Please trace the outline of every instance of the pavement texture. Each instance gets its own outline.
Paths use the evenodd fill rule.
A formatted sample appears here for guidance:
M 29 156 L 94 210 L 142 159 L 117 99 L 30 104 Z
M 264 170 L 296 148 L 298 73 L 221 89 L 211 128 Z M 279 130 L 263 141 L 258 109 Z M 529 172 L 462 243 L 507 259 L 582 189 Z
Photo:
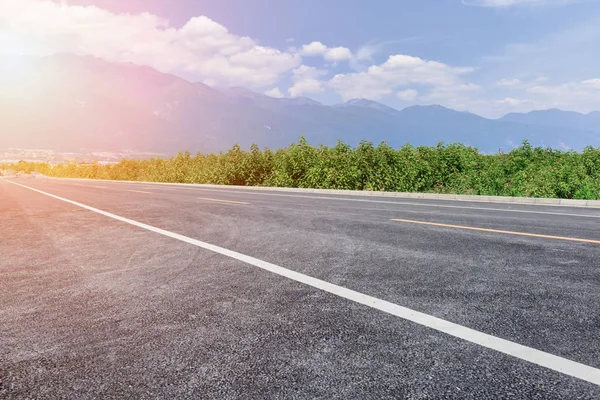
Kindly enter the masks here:
M 0 399 L 174 398 L 258 399 L 318 398 L 365 399 L 600 399 L 600 386 L 498 352 L 345 299 L 230 258 L 95 213 L 0 179 Z M 6 179 L 140 222 L 242 253 L 316 278 L 520 344 L 600 369 L 600 244 L 566 239 L 600 240 L 600 210 L 544 206 L 342 196 L 107 182 L 92 182 L 20 177 Z M 555 239 L 418 224 L 426 222 L 562 237 Z

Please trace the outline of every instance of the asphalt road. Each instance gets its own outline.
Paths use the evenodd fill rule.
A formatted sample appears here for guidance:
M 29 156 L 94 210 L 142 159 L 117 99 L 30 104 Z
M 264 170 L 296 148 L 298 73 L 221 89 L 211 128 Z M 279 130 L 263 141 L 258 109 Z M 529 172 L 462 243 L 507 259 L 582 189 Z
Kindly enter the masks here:
M 226 399 L 286 398 L 373 399 L 600 399 L 600 209 L 342 196 L 39 178 L 9 178 L 0 182 L 0 398 L 203 398 Z

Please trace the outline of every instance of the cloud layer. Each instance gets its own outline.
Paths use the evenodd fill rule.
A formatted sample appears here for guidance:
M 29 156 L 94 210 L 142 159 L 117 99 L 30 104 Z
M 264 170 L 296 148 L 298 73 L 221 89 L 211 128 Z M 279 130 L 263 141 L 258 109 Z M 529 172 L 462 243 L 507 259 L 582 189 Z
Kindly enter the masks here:
M 320 93 L 324 91 L 324 84 L 319 78 L 327 73 L 326 71 L 304 65 L 302 65 L 293 70 L 293 85 L 288 91 L 291 97 L 296 97 L 308 94 Z
M 389 57 L 387 61 L 380 65 L 373 65 L 364 72 L 337 74 L 328 82 L 328 86 L 337 92 L 344 100 L 360 97 L 366 97 L 372 99 L 379 99 L 393 93 L 398 89 L 405 89 L 411 85 L 423 85 L 441 91 L 450 91 L 458 89 L 462 84 L 461 76 L 474 70 L 469 67 L 454 67 L 435 61 L 429 61 L 407 55 L 398 54 Z
M 600 80 L 593 70 L 578 80 L 572 76 L 562 81 L 556 79 L 561 63 L 573 64 L 573 55 L 586 55 L 598 39 L 598 20 L 556 34 L 538 42 L 508 44 L 506 50 L 497 55 L 495 64 L 473 61 L 475 66 L 457 66 L 404 54 L 400 46 L 406 41 L 370 42 L 352 49 L 313 41 L 303 45 L 288 37 L 284 46 L 294 46 L 285 50 L 263 45 L 257 39 L 232 33 L 224 26 L 205 16 L 192 17 L 180 27 L 172 26 L 169 21 L 151 13 L 131 14 L 118 14 L 93 6 L 74 6 L 48 0 L 0 0 L 0 53 L 44 55 L 59 52 L 70 52 L 93 55 L 110 61 L 134 63 L 153 67 L 161 71 L 183 75 L 214 86 L 243 86 L 252 88 L 273 97 L 322 96 L 336 101 L 363 98 L 384 101 L 393 106 L 435 103 L 492 116 L 509 111 L 528 111 L 534 108 L 562 107 L 582 111 L 600 107 Z M 537 6 L 573 3 L 583 0 L 462 0 L 467 5 L 497 8 L 517 6 Z M 383 52 L 392 45 L 396 47 L 391 56 Z M 572 43 L 583 43 L 581 48 Z M 550 66 L 557 69 L 547 71 Z
M 151 66 L 166 72 L 180 71 L 194 74 L 207 83 L 221 85 L 237 84 L 255 87 L 274 84 L 285 73 L 301 64 L 301 56 L 260 45 L 251 38 L 232 34 L 223 26 L 204 16 L 192 17 L 185 25 L 178 29 L 171 26 L 168 21 L 150 13 L 136 14 L 117 14 L 92 6 L 68 6 L 49 1 L 17 0 L 0 0 L 0 42 L 5 50 L 10 47 L 14 52 L 33 53 L 68 51 L 93 55 L 112 61 L 124 61 Z

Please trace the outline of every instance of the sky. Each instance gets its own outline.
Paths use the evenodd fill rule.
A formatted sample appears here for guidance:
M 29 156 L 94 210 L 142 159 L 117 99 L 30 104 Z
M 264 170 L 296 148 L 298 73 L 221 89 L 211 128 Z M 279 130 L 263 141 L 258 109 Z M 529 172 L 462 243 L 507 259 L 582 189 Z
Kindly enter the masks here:
M 600 110 L 600 0 L 380 0 L 376 1 L 314 0 L 0 0 L 0 55 L 6 60 L 18 55 L 46 55 L 62 52 L 93 55 L 114 62 L 132 62 L 217 87 L 241 86 L 275 97 L 309 97 L 326 104 L 335 104 L 354 98 L 368 98 L 398 109 L 417 104 L 437 104 L 494 118 L 508 113 L 553 108 L 585 112 Z

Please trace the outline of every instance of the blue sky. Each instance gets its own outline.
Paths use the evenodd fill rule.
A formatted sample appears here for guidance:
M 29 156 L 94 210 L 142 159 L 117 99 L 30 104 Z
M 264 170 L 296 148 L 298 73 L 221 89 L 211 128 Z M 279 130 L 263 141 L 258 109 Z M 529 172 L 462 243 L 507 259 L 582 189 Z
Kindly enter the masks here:
M 44 54 L 61 51 L 91 54 L 113 61 L 132 61 L 216 86 L 244 86 L 275 96 L 308 96 L 329 105 L 356 97 L 370 98 L 399 109 L 414 104 L 438 104 L 495 118 L 508 112 L 557 107 L 584 112 L 600 109 L 600 1 L 540 0 L 464 0 L 364 1 L 314 0 L 292 1 L 266 0 L 69 0 L 0 0 L 0 52 Z

